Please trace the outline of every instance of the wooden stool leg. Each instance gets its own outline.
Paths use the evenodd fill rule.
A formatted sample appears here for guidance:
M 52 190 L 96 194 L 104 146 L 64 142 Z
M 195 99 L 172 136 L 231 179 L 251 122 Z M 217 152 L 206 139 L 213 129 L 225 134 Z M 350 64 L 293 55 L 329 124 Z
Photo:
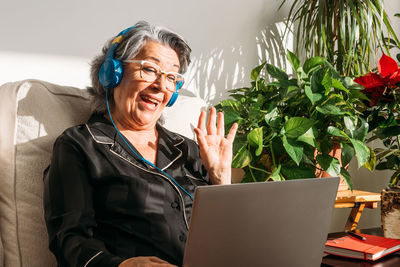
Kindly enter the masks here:
M 360 219 L 362 213 L 365 206 L 365 203 L 358 202 L 360 203 L 356 203 L 356 206 L 352 208 L 352 209 L 349 216 L 345 226 L 345 231 L 351 231 L 355 230 Z

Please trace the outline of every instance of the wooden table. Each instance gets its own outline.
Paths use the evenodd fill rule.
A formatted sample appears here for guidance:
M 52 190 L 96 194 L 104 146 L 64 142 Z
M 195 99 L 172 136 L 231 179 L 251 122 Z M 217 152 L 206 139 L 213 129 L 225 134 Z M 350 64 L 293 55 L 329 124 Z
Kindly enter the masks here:
M 335 203 L 335 208 L 352 208 L 351 212 L 345 225 L 345 230 L 351 230 L 351 231 L 355 230 L 359 221 L 364 208 L 368 208 L 375 209 L 378 207 L 378 203 L 381 199 L 381 193 L 375 193 L 371 192 L 356 190 L 348 190 L 344 191 L 338 191 Z

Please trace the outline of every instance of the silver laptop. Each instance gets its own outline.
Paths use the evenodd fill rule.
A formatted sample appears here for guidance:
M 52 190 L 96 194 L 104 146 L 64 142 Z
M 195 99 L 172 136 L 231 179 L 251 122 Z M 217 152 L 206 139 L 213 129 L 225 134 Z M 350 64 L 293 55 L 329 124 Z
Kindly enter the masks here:
M 325 242 L 329 228 L 339 181 L 338 177 L 333 178 L 305 179 L 271 182 L 197 187 L 183 262 L 183 267 L 219 267 L 230 266 L 234 267 L 281 266 L 303 266 L 307 267 L 320 266 Z

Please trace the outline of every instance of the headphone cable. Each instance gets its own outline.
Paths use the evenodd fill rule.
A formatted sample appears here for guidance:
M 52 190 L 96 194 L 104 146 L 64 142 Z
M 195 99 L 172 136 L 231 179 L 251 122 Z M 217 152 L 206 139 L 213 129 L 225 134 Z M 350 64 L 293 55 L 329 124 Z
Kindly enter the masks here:
M 195 198 L 188 192 L 177 182 L 171 176 L 161 169 L 149 161 L 142 157 L 132 149 L 132 148 L 125 139 L 122 134 L 118 129 L 113 120 L 112 117 L 109 106 L 108 99 L 108 91 L 106 88 L 106 103 L 109 116 L 112 123 L 117 132 L 122 139 L 129 148 L 138 158 L 152 167 L 159 171 L 173 181 L 173 183 L 177 185 L 182 191 L 188 195 L 191 199 L 192 200 Z

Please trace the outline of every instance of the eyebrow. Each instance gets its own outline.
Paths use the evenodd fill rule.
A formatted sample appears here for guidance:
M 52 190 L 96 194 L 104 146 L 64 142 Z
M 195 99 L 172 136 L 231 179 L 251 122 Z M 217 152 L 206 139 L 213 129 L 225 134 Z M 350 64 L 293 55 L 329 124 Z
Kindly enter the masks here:
M 160 63 L 160 60 L 158 58 L 151 56 L 147 56 L 149 57 L 145 57 L 145 61 L 147 59 L 151 59 L 157 62 L 158 63 Z M 179 70 L 180 68 L 180 66 L 175 64 L 173 64 L 173 66 L 178 68 Z

